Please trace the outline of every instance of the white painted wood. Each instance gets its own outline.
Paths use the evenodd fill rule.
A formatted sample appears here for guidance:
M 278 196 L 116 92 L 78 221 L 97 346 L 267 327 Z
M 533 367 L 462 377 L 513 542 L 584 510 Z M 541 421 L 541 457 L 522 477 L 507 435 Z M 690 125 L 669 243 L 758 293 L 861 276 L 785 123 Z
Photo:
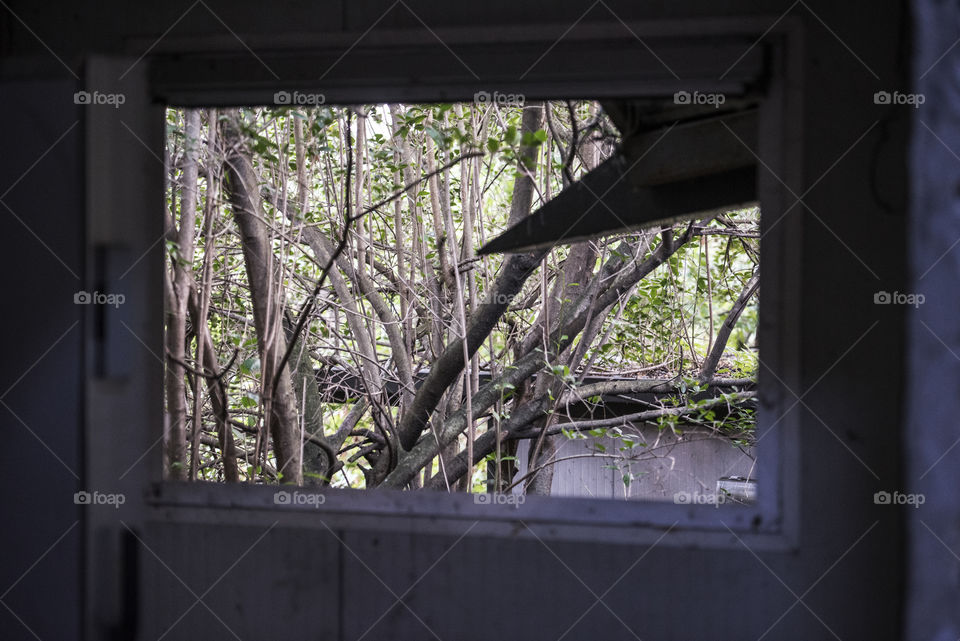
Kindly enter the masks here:
M 678 435 L 651 427 L 623 427 L 623 434 L 635 435 L 645 446 L 632 447 L 636 461 L 619 460 L 610 456 L 620 455 L 619 448 L 624 447 L 623 441 L 611 437 L 576 439 L 561 438 L 557 453 L 551 490 L 553 496 L 666 501 L 674 503 L 676 494 L 683 493 L 687 496 L 715 495 L 717 481 L 724 476 L 756 476 L 756 455 L 750 450 L 745 451 L 735 446 L 727 439 L 719 438 L 705 430 L 689 429 Z M 518 479 L 527 475 L 530 441 L 523 441 L 518 448 Z M 636 477 L 625 484 L 623 478 L 626 473 Z

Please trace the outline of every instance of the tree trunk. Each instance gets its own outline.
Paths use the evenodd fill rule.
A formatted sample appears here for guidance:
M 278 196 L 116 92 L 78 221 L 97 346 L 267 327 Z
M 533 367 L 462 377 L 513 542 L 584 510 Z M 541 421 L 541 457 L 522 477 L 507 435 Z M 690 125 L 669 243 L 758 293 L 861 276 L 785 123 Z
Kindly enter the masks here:
M 289 370 L 286 366 L 279 378 L 275 394 L 271 396 L 271 388 L 277 365 L 286 349 L 286 340 L 281 328 L 283 301 L 283 291 L 279 284 L 280 275 L 274 268 L 274 257 L 260 201 L 257 176 L 246 148 L 246 141 L 241 132 L 239 115 L 234 111 L 224 123 L 224 141 L 227 152 L 225 160 L 225 188 L 240 232 L 245 265 L 253 302 L 254 320 L 261 362 L 263 404 L 281 480 L 298 484 L 302 482 L 296 401 Z
M 187 478 L 186 441 L 186 426 L 187 420 L 185 370 L 181 364 L 186 361 L 186 323 L 190 281 L 192 276 L 196 214 L 200 125 L 200 111 L 195 109 L 185 110 L 185 147 L 180 217 L 177 239 L 177 260 L 173 261 L 172 276 L 168 275 L 172 282 L 172 294 L 169 298 L 165 338 L 166 348 L 171 358 L 166 359 L 166 373 L 167 408 L 170 422 L 170 430 L 167 443 L 168 477 L 173 480 L 183 480 Z
M 544 249 L 526 254 L 513 254 L 506 259 L 485 302 L 479 305 L 472 317 L 466 333 L 466 354 L 470 359 L 493 329 L 525 282 L 546 254 Z M 399 437 L 403 448 L 408 451 L 413 448 L 445 391 L 454 384 L 464 367 L 464 348 L 462 339 L 455 339 L 448 344 L 441 355 L 432 365 L 430 372 L 398 426 Z M 524 148 L 521 155 L 520 169 L 524 174 L 515 180 L 511 208 L 511 223 L 528 214 L 532 205 L 534 164 L 528 159 L 535 156 L 536 151 Z M 538 104 L 525 107 L 522 128 L 536 131 L 542 119 L 542 106 Z

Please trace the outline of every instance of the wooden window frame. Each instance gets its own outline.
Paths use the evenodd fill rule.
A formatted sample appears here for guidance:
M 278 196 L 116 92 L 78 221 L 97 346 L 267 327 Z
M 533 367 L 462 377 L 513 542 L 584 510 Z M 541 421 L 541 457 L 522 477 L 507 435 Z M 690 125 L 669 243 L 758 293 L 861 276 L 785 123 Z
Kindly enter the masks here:
M 756 19 L 650 22 L 629 25 L 638 38 L 674 39 L 677 48 L 713 39 L 749 45 L 744 54 L 764 61 L 766 94 L 760 108 L 758 188 L 763 239 L 759 337 L 764 365 L 760 373 L 758 500 L 755 505 L 717 508 L 647 501 L 627 501 L 531 496 L 521 506 L 476 504 L 473 495 L 382 490 L 325 490 L 322 508 L 275 505 L 273 486 L 168 483 L 160 481 L 158 441 L 162 438 L 162 367 L 142 375 L 138 370 L 111 372 L 88 363 L 87 463 L 94 476 L 91 486 L 110 487 L 109 477 L 98 484 L 98 470 L 120 470 L 144 455 L 157 460 L 125 472 L 130 520 L 184 520 L 229 524 L 286 523 L 313 528 L 352 527 L 437 534 L 469 532 L 471 536 L 535 537 L 543 539 L 728 548 L 745 543 L 752 549 L 794 549 L 797 545 L 801 446 L 798 411 L 791 389 L 799 389 L 801 207 L 794 206 L 800 183 L 803 135 L 798 126 L 802 95 L 799 82 L 800 26 L 795 20 Z M 259 60 L 220 40 L 169 38 L 143 59 L 92 60 L 85 80 L 92 91 L 124 90 L 128 102 L 114 114 L 101 109 L 87 117 L 88 155 L 88 255 L 94 264 L 104 247 L 121 246 L 155 265 L 130 275 L 127 284 L 154 293 L 128 299 L 128 320 L 147 333 L 140 346 L 102 346 L 90 335 L 91 361 L 104 362 L 103 351 L 147 349 L 162 355 L 162 290 L 158 277 L 164 249 L 154 236 L 161 226 L 162 174 L 155 161 L 163 156 L 163 106 L 205 106 L 270 103 L 273 91 L 309 87 L 301 81 L 292 84 L 266 77 Z M 498 90 L 539 98 L 575 95 L 594 98 L 671 93 L 691 85 L 665 76 L 653 66 L 617 76 L 617 69 L 537 75 L 497 84 Z M 360 83 L 348 68 L 324 81 L 322 88 L 330 103 L 463 100 L 492 85 L 472 80 L 458 84 L 439 74 L 414 83 L 368 70 Z M 623 24 L 594 25 L 564 42 L 564 56 L 603 57 L 608 41 L 623 39 Z M 295 74 L 319 60 L 329 61 L 341 43 L 332 37 L 326 50 L 316 51 L 297 41 L 263 43 L 263 51 L 279 51 L 270 61 L 286 62 Z M 390 47 L 413 60 L 435 54 L 407 42 L 401 33 L 370 34 L 378 47 Z M 437 33 L 454 48 L 474 46 L 491 38 L 490 30 L 459 30 Z M 697 87 L 700 91 L 732 91 L 737 86 L 729 76 Z M 133 434 L 118 440 L 109 426 L 125 420 Z M 121 194 L 114 189 L 117 175 L 125 178 Z M 105 283 L 124 277 L 105 271 Z M 94 518 L 88 526 L 93 534 L 101 523 Z M 143 43 L 131 43 L 131 51 L 145 50 Z M 131 404 L 131 396 L 139 400 L 139 413 Z M 699 49 L 689 59 L 705 58 Z M 119 79 L 116 71 L 131 65 Z

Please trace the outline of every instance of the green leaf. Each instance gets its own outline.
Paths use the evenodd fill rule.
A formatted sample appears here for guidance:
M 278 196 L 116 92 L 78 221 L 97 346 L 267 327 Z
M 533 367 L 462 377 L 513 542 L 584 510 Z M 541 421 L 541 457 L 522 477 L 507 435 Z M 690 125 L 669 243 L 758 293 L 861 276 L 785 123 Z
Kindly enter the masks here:
M 241 373 L 245 374 L 249 374 L 260 371 L 260 359 L 257 357 L 252 357 L 245 360 L 241 363 L 240 368 Z
M 545 131 L 541 129 L 535 132 L 528 132 L 524 133 L 521 140 L 521 145 L 529 147 L 535 147 L 541 145 L 546 140 L 547 136 Z
M 444 147 L 446 143 L 443 135 L 441 132 L 431 125 L 425 125 L 424 130 L 436 143 L 440 147 Z

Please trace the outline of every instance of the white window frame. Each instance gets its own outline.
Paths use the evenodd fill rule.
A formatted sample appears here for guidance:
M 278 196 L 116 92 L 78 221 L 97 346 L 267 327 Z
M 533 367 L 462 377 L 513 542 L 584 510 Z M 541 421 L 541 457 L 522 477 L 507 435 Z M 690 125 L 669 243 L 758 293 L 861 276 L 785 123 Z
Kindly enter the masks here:
M 535 536 L 542 539 L 639 543 L 725 548 L 745 543 L 753 549 L 791 549 L 797 547 L 801 448 L 798 413 L 790 389 L 799 389 L 801 207 L 794 206 L 800 183 L 803 136 L 798 124 L 802 96 L 799 79 L 800 24 L 787 17 L 768 30 L 773 18 L 640 23 L 629 26 L 638 37 L 676 38 L 680 43 L 727 36 L 745 44 L 745 56 L 764 52 L 767 94 L 760 109 L 758 192 L 761 205 L 762 260 L 759 339 L 764 366 L 759 375 L 758 450 L 759 501 L 753 506 L 718 507 L 652 502 L 530 496 L 522 506 L 475 505 L 473 495 L 456 493 L 324 489 L 323 509 L 274 504 L 276 487 L 216 484 L 179 484 L 159 481 L 159 449 L 148 454 L 158 459 L 129 476 L 128 486 L 147 495 L 138 518 L 229 523 L 288 523 L 311 527 L 353 527 L 431 533 L 449 532 L 485 536 Z M 134 63 L 142 69 L 121 82 L 96 69 L 124 67 L 91 65 L 90 90 L 106 91 L 111 82 L 121 85 L 142 77 L 140 99 L 128 99 L 123 114 L 88 119 L 87 129 L 91 141 L 88 216 L 92 245 L 111 235 L 109 222 L 129 219 L 132 210 L 139 212 L 148 231 L 159 228 L 161 200 L 153 201 L 162 172 L 136 176 L 123 199 L 111 195 L 104 181 L 130 172 L 130 155 L 139 153 L 141 173 L 163 155 L 159 101 L 175 106 L 206 106 L 271 103 L 273 91 L 295 88 L 266 76 L 247 52 L 210 52 L 213 41 L 170 39 L 156 47 L 145 60 Z M 140 416 L 127 415 L 145 430 L 120 444 L 108 442 L 111 400 L 117 393 L 108 381 L 93 378 L 88 385 L 88 458 L 90 469 L 121 469 L 162 437 L 162 385 L 145 392 L 144 381 L 161 381 L 153 370 L 129 389 L 150 400 Z M 582 77 L 533 76 L 501 87 L 532 98 L 576 95 L 594 98 L 671 93 L 690 84 L 667 77 L 623 78 L 605 71 Z M 474 91 L 492 88 L 477 82 L 457 85 L 438 77 L 416 84 L 385 77 L 378 85 L 332 79 L 322 88 L 330 103 L 469 100 Z M 133 315 L 155 330 L 163 313 L 158 267 L 136 281 L 155 290 L 138 302 Z M 578 51 L 594 51 L 625 35 L 623 25 L 595 26 L 564 44 Z M 134 144 L 126 140 L 123 153 L 113 153 L 120 116 L 152 132 Z M 233 78 L 212 86 L 204 74 L 230 67 L 198 64 L 198 60 L 221 61 L 225 56 L 236 65 Z M 447 43 L 476 43 L 493 34 L 461 31 L 440 34 Z M 737 83 L 721 77 L 701 91 L 734 91 Z M 143 348 L 163 354 L 162 331 L 146 340 Z M 163 243 L 148 249 L 145 260 L 162 262 Z M 378 45 L 403 47 L 392 34 L 382 34 Z M 282 49 L 283 43 L 250 43 L 255 50 Z M 131 231 L 133 237 L 146 248 L 149 232 Z M 295 43 L 303 52 L 303 65 L 311 64 L 310 51 Z M 190 57 L 189 47 L 207 48 Z M 167 51 L 179 53 L 177 59 L 163 57 Z M 144 50 L 143 43 L 133 43 L 133 50 Z

